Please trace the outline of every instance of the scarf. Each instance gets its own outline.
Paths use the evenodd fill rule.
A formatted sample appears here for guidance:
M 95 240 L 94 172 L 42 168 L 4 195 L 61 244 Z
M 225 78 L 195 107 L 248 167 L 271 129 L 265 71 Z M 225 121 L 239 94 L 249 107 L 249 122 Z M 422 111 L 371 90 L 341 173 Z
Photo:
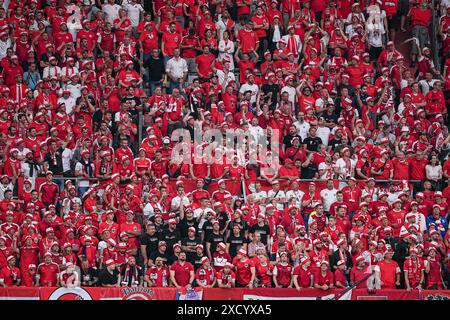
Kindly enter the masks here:
M 83 166 L 86 173 L 88 173 L 89 177 L 93 177 L 92 163 L 89 159 L 87 162 L 83 159 L 80 159 L 80 162 Z
M 130 266 L 127 264 L 123 270 L 123 277 L 122 284 L 124 284 L 129 287 L 137 286 L 139 279 L 137 266 Z

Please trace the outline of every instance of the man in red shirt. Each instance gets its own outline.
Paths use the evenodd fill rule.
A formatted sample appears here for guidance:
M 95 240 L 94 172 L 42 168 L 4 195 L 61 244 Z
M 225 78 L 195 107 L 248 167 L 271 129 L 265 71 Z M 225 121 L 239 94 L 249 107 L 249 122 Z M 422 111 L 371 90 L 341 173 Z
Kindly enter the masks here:
M 410 176 L 410 162 L 406 160 L 405 154 L 402 152 L 398 152 L 396 156 L 397 158 L 392 161 L 394 171 L 393 178 L 395 180 L 409 180 Z
M 372 165 L 371 173 L 377 181 L 378 180 L 391 180 L 393 176 L 394 169 L 393 168 L 392 162 L 389 158 L 389 152 L 388 150 L 384 150 L 379 154 L 381 154 L 381 158 L 374 161 Z
M 203 54 L 199 55 L 195 58 L 196 66 L 196 71 L 198 75 L 201 80 L 206 81 L 210 79 L 212 77 L 213 73 L 213 69 L 212 69 L 215 59 L 215 57 L 210 51 L 209 45 L 204 45 L 203 48 Z
M 174 50 L 180 46 L 181 40 L 181 35 L 176 32 L 176 24 L 177 23 L 173 22 L 169 24 L 169 31 L 163 33 L 161 45 L 162 54 L 163 54 L 165 62 L 174 55 Z
M 194 268 L 192 264 L 186 261 L 186 252 L 180 252 L 178 259 L 170 268 L 170 278 L 173 285 L 178 289 L 182 288 L 191 289 L 193 281 L 195 276 L 194 272 Z
M 53 287 L 58 286 L 58 280 L 60 271 L 58 264 L 52 261 L 52 253 L 48 252 L 44 254 L 44 262 L 39 265 L 37 269 L 38 279 L 37 283 L 41 286 L 48 287 Z
M 281 252 L 280 255 L 280 260 L 275 266 L 273 272 L 273 280 L 276 288 L 286 288 L 290 286 L 291 282 L 291 277 L 293 270 L 293 268 L 291 264 L 289 264 L 288 259 L 288 253 L 286 252 Z
M 246 24 L 244 29 L 239 30 L 237 40 L 239 44 L 240 52 L 240 53 L 245 54 L 243 53 L 250 55 L 251 59 L 255 56 L 255 52 L 257 52 L 259 45 L 259 39 L 257 34 L 253 29 L 253 21 L 248 21 Z
M 247 253 L 245 249 L 241 248 L 238 252 L 236 256 L 233 260 L 233 265 L 235 266 L 236 278 L 236 287 L 247 287 L 252 289 L 254 284 L 256 274 L 256 270 L 254 264 L 254 262 L 247 257 Z
M 53 174 L 51 171 L 47 171 L 46 176 L 46 180 L 44 183 L 40 185 L 39 190 L 39 201 L 41 201 L 47 207 L 52 204 L 56 205 L 59 195 L 59 188 L 57 184 L 53 182 Z
M 15 267 L 16 261 L 15 257 L 10 255 L 7 259 L 7 261 L 8 265 L 0 270 L 0 285 L 4 287 L 6 287 L 19 286 L 21 282 L 21 273 L 19 269 L 20 268 Z
M 139 237 L 141 234 L 141 225 L 138 223 L 133 221 L 134 217 L 134 212 L 130 210 L 126 214 L 126 220 L 125 222 L 120 224 L 120 233 L 125 232 L 129 235 L 129 239 L 128 243 L 133 247 L 138 248 L 139 246 Z
M 168 287 L 169 283 L 169 274 L 170 276 L 169 268 L 163 264 L 163 261 L 161 257 L 157 257 L 155 260 L 155 264 L 150 267 L 147 271 L 145 277 L 144 275 L 144 279 L 147 283 L 149 287 Z
M 400 275 L 401 271 L 396 261 L 393 261 L 392 259 L 394 252 L 390 247 L 384 253 L 384 260 L 378 262 L 374 269 L 376 273 L 376 289 L 394 289 L 398 286 L 400 286 Z

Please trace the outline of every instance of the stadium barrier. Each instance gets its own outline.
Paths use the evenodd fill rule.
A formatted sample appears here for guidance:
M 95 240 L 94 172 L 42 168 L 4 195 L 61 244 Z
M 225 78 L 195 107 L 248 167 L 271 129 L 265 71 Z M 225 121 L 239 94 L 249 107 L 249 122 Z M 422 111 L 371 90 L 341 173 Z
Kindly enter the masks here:
M 51 287 L 9 287 L 0 289 L 0 300 L 178 300 L 229 300 L 233 301 L 246 300 L 332 300 L 343 289 L 331 289 L 326 291 L 306 288 L 299 291 L 289 288 L 256 288 L 252 289 L 244 288 L 225 289 L 217 288 L 197 288 L 187 293 L 185 289 L 178 292 L 176 288 L 122 287 L 79 287 L 75 288 Z M 339 298 L 339 300 L 450 300 L 450 290 L 411 290 L 413 291 L 389 289 L 380 290 L 370 293 L 365 289 L 354 289 Z

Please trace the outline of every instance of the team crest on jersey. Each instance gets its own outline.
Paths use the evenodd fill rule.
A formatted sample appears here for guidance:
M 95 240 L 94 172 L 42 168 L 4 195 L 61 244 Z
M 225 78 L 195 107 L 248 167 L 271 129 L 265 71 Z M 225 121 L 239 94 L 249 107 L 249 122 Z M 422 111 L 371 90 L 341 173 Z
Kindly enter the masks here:
M 123 295 L 122 300 L 154 300 L 154 294 L 152 290 L 144 287 L 139 287 L 137 288 L 125 288 L 121 290 Z
M 178 42 L 178 37 L 174 37 L 174 41 L 177 42 Z

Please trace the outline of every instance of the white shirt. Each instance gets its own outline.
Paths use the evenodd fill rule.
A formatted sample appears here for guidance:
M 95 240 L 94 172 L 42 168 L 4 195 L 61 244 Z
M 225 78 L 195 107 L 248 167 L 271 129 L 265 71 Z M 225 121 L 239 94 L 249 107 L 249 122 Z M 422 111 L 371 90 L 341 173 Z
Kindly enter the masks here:
M 287 92 L 289 94 L 289 98 L 288 99 L 291 103 L 292 106 L 295 106 L 296 95 L 296 91 L 295 87 L 285 86 L 281 89 L 280 95 L 281 94 L 284 92 Z
M 355 166 L 356 165 L 356 161 L 350 158 L 349 159 L 350 163 L 350 167 L 348 167 L 346 162 L 343 158 L 339 158 L 336 162 L 336 166 L 339 168 L 340 176 L 345 179 L 347 176 L 351 174 L 352 170 Z
M 230 40 L 229 39 L 226 43 L 224 40 L 220 40 L 218 44 L 218 52 L 219 50 L 218 60 L 222 60 L 224 57 L 228 57 L 230 61 L 230 70 L 234 70 L 234 59 L 233 54 L 235 50 L 234 42 Z
M 299 134 L 302 139 L 302 141 L 307 138 L 310 126 L 310 125 L 308 122 L 304 121 L 301 123 L 298 121 L 297 121 L 293 123 L 296 126 L 298 134 Z
M 76 100 L 77 98 L 81 96 L 81 84 L 68 84 L 66 87 L 67 89 L 71 91 L 71 97 L 72 97 Z
M 301 204 L 305 193 L 303 191 L 299 190 L 288 190 L 286 193 L 286 199 L 289 203 L 289 200 L 293 198 L 297 203 Z
M 111 4 L 104 4 L 102 8 L 102 9 L 105 13 L 105 20 L 110 23 L 112 24 L 114 20 L 118 18 L 119 16 L 119 11 L 121 8 L 121 6 L 117 4 L 109 5 Z
M 141 5 L 136 3 L 134 4 L 129 3 L 123 6 L 128 12 L 128 17 L 131 22 L 131 24 L 133 27 L 137 27 L 139 25 L 140 19 L 140 14 L 144 12 L 144 10 Z
M 429 82 L 424 79 L 423 79 L 419 81 L 419 84 L 422 90 L 423 95 L 426 96 L 429 91 L 433 88 L 435 82 L 439 80 L 435 79 L 433 79 L 430 81 Z
M 282 199 L 283 197 L 285 200 L 286 196 L 284 192 L 285 191 L 280 190 L 277 192 L 272 189 L 268 191 L 268 198 Z M 278 210 L 283 210 L 284 208 L 284 204 L 282 203 L 277 203 L 276 206 Z M 276 193 L 276 197 L 275 195 Z
M 6 190 L 10 190 L 13 191 L 14 187 L 14 186 L 10 181 L 10 183 L 5 186 L 5 185 L 2 184 L 4 183 L 0 183 L 0 200 L 4 200 L 4 193 Z
M 256 102 L 256 98 L 259 91 L 259 87 L 255 84 L 251 85 L 247 82 L 243 84 L 240 89 L 239 92 L 243 94 L 243 93 L 247 91 L 251 91 L 252 93 L 250 101 L 251 103 L 255 103 Z
M 64 103 L 66 108 L 66 113 L 69 114 L 74 110 L 76 105 L 76 101 L 74 98 L 70 96 L 70 97 L 66 99 L 67 98 L 62 97 L 58 98 L 57 103 Z
M 327 127 L 322 127 L 318 126 L 317 129 L 317 136 L 321 138 L 322 142 L 326 147 L 328 144 L 330 133 L 330 129 Z
M 440 179 L 442 176 L 442 166 L 440 165 L 433 166 L 428 164 L 425 168 L 426 170 L 427 178 L 430 179 Z
M 71 170 L 70 163 L 71 159 L 72 160 L 74 153 L 72 149 L 67 148 L 66 147 L 62 153 L 62 158 L 63 172 L 65 172 Z
M 218 78 L 218 83 L 222 85 L 224 80 L 226 79 L 225 86 L 224 84 L 225 88 L 231 80 L 236 81 L 234 73 L 231 71 L 229 71 L 226 75 L 225 72 L 222 70 L 217 69 L 216 74 Z
M 320 191 L 320 194 L 323 200 L 324 210 L 324 211 L 329 212 L 331 204 L 336 201 L 336 194 L 338 190 L 334 188 L 330 190 L 330 189 L 327 188 Z
M 184 74 L 184 72 L 188 72 L 188 70 L 187 63 L 185 59 L 180 57 L 178 59 L 174 57 L 167 61 L 166 68 L 166 73 L 169 73 L 178 79 L 182 78 Z
M 89 187 L 90 183 L 89 180 L 81 179 L 83 180 L 79 180 L 79 187 Z M 79 162 L 77 162 L 75 166 L 75 171 L 80 171 L 85 172 L 85 169 L 83 164 Z M 93 173 L 95 173 L 95 170 L 94 165 L 95 164 L 91 163 L 91 168 Z
M 61 68 L 57 66 L 48 66 L 44 68 L 43 73 L 43 77 L 44 79 L 48 77 L 57 76 L 57 77 L 61 75 Z
M 385 30 L 382 22 L 380 23 L 374 23 L 376 24 L 371 23 L 367 25 L 369 44 L 372 46 L 377 48 L 382 47 L 383 41 L 383 35 L 385 34 Z
M 259 192 L 255 192 L 251 194 L 253 195 L 255 200 L 261 200 L 262 203 L 264 203 L 266 198 L 267 198 L 267 194 L 266 191 L 262 190 Z
M 7 54 L 7 49 L 12 46 L 11 45 L 12 43 L 10 38 L 8 38 L 6 42 L 4 42 L 0 40 L 0 59 L 3 59 Z
M 181 197 L 179 196 L 177 196 L 173 198 L 171 202 L 171 209 L 173 210 L 177 210 L 181 207 L 180 206 L 182 202 L 184 206 L 188 206 L 190 203 L 189 199 L 185 196 Z

